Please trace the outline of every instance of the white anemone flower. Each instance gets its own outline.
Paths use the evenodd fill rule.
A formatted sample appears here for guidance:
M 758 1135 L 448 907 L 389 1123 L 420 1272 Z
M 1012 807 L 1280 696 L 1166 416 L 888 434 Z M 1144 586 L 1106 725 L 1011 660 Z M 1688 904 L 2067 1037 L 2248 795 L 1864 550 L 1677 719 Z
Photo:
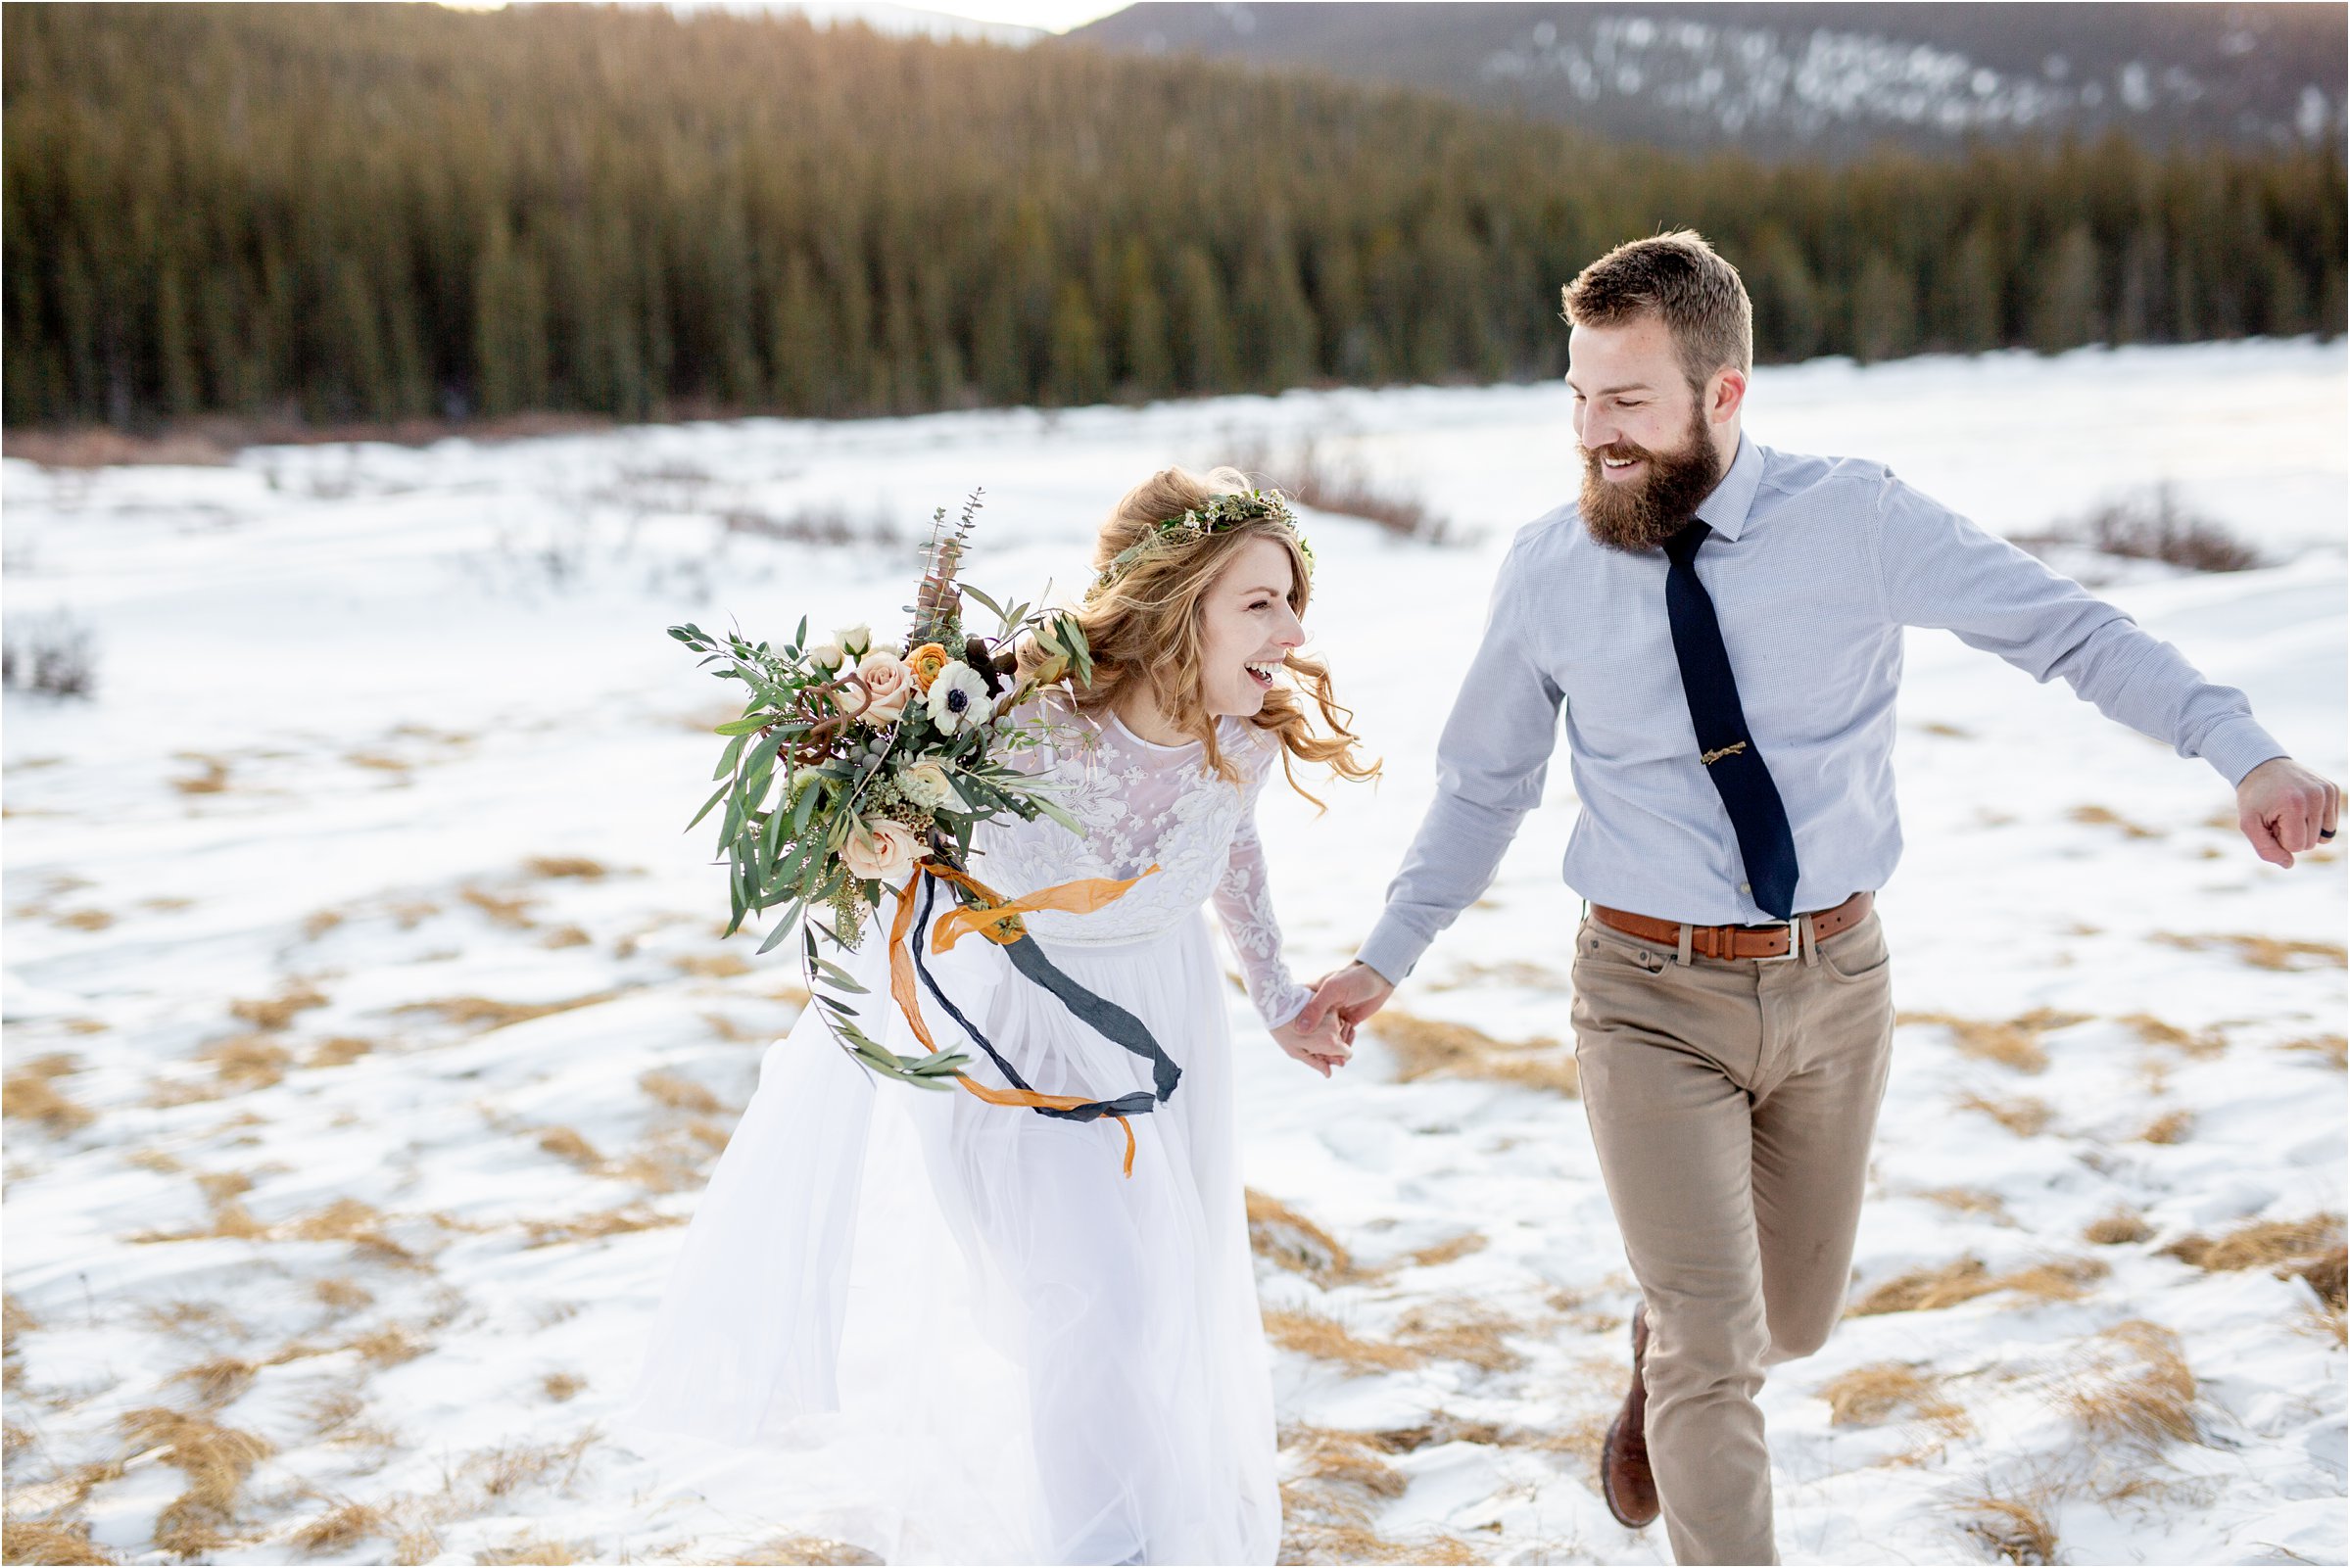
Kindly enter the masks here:
M 992 715 L 994 705 L 983 679 L 967 662 L 949 661 L 932 682 L 927 696 L 928 710 L 933 725 L 944 735 L 955 735 L 967 727 L 984 724 Z

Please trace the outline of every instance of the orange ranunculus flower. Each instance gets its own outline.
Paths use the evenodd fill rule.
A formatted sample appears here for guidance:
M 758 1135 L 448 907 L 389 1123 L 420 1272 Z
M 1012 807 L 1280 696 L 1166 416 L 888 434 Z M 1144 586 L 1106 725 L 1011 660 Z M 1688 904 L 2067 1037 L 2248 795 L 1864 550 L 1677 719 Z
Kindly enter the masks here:
M 927 692 L 933 681 L 949 661 L 949 655 L 940 644 L 926 642 L 907 656 L 906 662 L 912 673 L 918 689 Z

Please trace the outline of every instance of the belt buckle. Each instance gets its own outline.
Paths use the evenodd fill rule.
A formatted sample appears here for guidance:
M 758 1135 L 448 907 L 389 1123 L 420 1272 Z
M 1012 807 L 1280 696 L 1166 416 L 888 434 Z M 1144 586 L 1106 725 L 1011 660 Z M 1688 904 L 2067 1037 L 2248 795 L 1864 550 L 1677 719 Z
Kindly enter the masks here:
M 1798 913 L 1784 923 L 1788 929 L 1790 944 L 1787 952 L 1776 955 L 1757 955 L 1751 960 L 1757 965 L 1790 961 L 1799 957 L 1801 945 L 1800 922 L 1803 917 Z

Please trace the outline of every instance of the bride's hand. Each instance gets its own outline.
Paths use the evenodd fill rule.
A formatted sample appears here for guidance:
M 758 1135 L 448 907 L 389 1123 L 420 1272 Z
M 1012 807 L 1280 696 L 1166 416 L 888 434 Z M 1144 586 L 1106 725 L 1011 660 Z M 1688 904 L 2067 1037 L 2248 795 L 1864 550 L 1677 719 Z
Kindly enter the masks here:
M 1333 1068 L 1343 1066 L 1351 1057 L 1351 1037 L 1354 1030 L 1333 1012 L 1325 1014 L 1318 1027 L 1310 1030 L 1299 1028 L 1294 1022 L 1271 1030 L 1272 1036 L 1285 1054 L 1328 1077 Z

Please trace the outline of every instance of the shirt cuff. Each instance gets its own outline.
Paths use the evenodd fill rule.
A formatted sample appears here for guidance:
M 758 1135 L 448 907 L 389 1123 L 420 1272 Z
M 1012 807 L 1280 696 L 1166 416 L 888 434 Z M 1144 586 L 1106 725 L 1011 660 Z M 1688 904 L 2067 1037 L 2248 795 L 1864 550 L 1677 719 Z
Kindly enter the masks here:
M 2264 762 L 2290 754 L 2262 727 L 2249 717 L 2231 719 L 2215 728 L 2198 746 L 2197 753 L 2234 786 L 2255 768 Z
M 1412 970 L 1432 940 L 1410 929 L 1392 910 L 1383 915 L 1357 952 L 1356 959 L 1381 975 L 1391 986 L 1399 983 Z

